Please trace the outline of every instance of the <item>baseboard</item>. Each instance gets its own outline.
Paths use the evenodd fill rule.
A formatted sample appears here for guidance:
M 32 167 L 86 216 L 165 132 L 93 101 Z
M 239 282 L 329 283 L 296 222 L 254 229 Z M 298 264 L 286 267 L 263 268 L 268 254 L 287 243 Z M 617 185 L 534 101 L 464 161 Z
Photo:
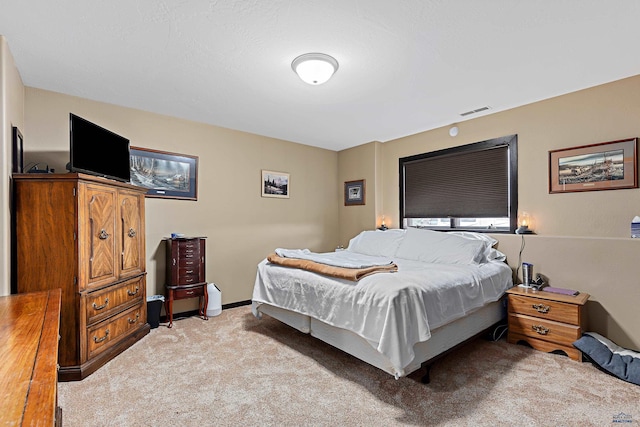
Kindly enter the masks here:
M 227 309 L 234 308 L 247 305 L 249 305 L 253 302 L 250 300 L 243 300 L 245 301 L 241 301 L 222 305 L 222 309 Z
M 174 311 L 173 317 L 174 321 L 178 319 L 183 318 L 195 316 L 199 316 L 199 312 L 198 308 L 193 310 L 184 312 L 176 313 Z M 252 300 L 245 300 L 241 301 L 222 305 L 222 310 L 234 308 L 242 306 L 250 305 Z M 168 318 L 166 314 L 160 317 L 160 322 L 163 323 L 168 322 Z

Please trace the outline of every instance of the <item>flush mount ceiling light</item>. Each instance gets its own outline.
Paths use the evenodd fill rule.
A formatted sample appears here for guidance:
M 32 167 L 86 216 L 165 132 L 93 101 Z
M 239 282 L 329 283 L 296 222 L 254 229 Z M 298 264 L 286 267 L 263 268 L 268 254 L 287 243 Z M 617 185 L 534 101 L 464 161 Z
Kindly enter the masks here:
M 320 53 L 308 53 L 299 56 L 294 59 L 291 66 L 294 71 L 305 82 L 312 85 L 319 85 L 328 81 L 338 68 L 338 63 L 336 59 L 328 55 Z

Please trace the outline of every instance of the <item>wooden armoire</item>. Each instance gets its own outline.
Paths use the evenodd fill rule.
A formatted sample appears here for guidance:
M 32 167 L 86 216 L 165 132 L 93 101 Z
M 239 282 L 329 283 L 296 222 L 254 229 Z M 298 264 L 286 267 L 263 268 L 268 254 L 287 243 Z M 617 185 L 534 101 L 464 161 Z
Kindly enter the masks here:
M 15 248 L 16 288 L 19 293 L 60 288 L 62 292 L 59 353 L 59 381 L 82 380 L 147 334 L 150 328 L 146 320 L 145 189 L 129 184 L 84 174 L 68 173 L 64 174 L 13 174 L 15 217 Z

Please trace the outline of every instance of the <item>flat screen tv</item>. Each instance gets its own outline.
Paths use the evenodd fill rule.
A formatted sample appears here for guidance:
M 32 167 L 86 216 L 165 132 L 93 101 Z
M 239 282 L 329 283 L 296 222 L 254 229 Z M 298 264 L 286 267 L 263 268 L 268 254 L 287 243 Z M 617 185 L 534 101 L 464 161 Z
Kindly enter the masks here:
M 80 172 L 125 182 L 130 182 L 130 141 L 127 139 L 70 112 L 70 160 L 69 171 L 74 172 Z

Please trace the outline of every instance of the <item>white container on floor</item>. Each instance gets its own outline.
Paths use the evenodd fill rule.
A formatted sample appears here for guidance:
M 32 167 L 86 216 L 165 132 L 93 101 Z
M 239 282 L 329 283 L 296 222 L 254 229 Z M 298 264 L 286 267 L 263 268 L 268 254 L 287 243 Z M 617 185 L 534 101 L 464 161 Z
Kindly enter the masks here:
M 207 288 L 208 297 L 208 301 L 206 313 L 208 317 L 220 315 L 222 310 L 221 305 L 221 292 L 214 283 L 208 283 Z

